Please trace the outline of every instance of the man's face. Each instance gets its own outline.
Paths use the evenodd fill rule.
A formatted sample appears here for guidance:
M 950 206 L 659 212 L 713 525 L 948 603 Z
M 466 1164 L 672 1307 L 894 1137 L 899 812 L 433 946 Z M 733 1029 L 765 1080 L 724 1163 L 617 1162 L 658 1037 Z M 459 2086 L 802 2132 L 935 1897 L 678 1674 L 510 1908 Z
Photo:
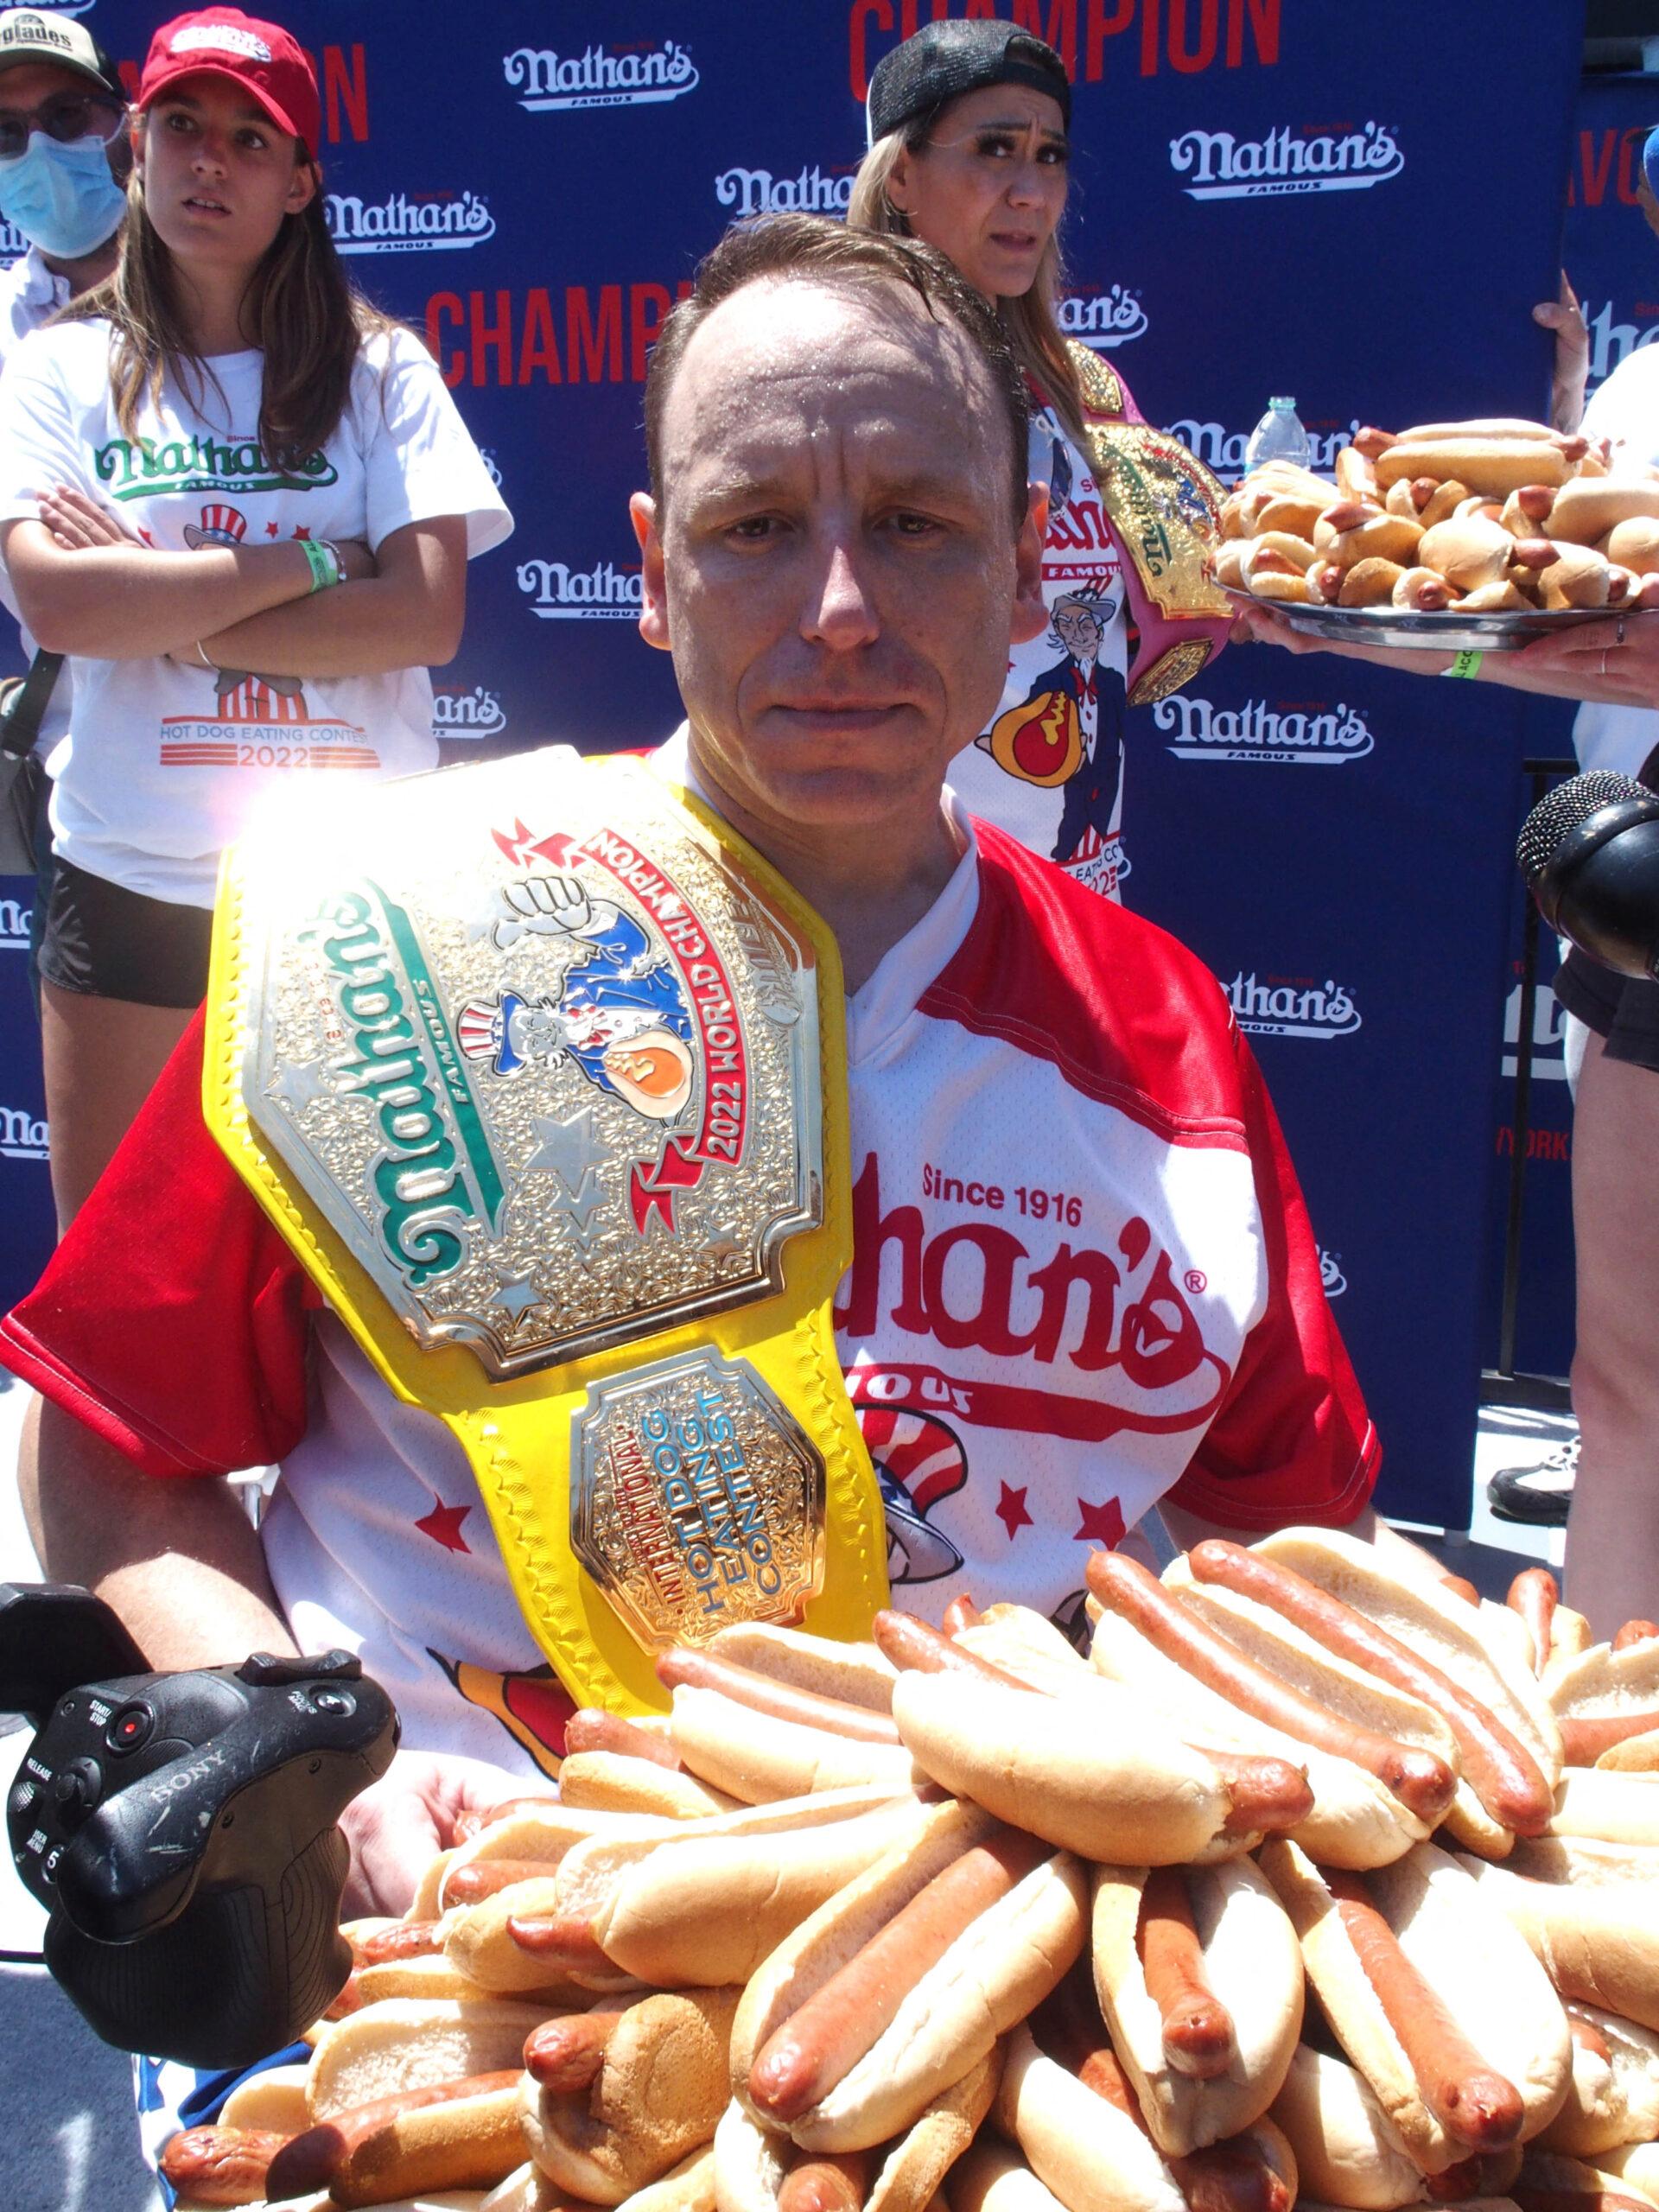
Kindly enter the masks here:
M 100 137 L 113 128 L 106 149 L 112 174 L 118 181 L 124 181 L 131 166 L 130 147 L 124 130 L 114 128 L 125 105 L 117 94 L 103 92 L 94 81 L 80 73 L 48 62 L 21 62 L 0 71 L 0 111 L 32 118 L 55 99 L 69 99 L 92 102 L 92 128 Z
M 660 453 L 665 514 L 640 495 L 634 513 L 645 556 L 643 634 L 671 652 L 700 767 L 756 818 L 806 839 L 912 813 L 931 823 L 946 765 L 988 722 L 1004 684 L 1010 635 L 1025 639 L 1041 628 L 1040 543 L 1033 521 L 1016 533 L 1008 507 L 1009 429 L 985 365 L 964 332 L 931 320 L 920 301 L 889 284 L 859 293 L 794 278 L 755 282 L 715 308 L 690 342 L 666 399 Z

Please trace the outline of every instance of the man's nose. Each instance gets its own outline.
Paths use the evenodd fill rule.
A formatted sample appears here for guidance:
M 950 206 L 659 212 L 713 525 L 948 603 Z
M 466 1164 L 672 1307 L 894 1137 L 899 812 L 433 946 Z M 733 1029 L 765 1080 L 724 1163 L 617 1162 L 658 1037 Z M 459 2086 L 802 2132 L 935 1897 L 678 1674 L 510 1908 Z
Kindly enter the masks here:
M 856 550 L 843 538 L 835 537 L 824 544 L 803 613 L 803 633 L 838 651 L 849 651 L 874 640 L 880 630 L 874 596 Z

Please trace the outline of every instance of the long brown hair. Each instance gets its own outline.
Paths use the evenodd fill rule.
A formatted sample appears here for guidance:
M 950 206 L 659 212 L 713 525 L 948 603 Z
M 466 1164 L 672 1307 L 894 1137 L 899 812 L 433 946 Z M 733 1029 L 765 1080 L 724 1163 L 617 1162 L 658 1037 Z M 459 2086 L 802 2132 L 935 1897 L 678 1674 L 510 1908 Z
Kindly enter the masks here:
M 1025 373 L 1052 405 L 1073 441 L 1082 446 L 1084 436 L 1080 386 L 1058 319 L 1058 307 L 1065 277 L 1058 231 L 1046 245 L 1033 285 L 1024 296 L 1001 298 L 995 304 L 1014 354 Z M 846 219 L 850 226 L 900 236 L 912 235 L 908 218 L 891 202 L 886 188 L 899 154 L 922 152 L 950 103 L 944 102 L 920 114 L 878 140 L 866 155 L 855 176 Z
M 264 354 L 258 434 L 267 460 L 281 467 L 295 468 L 321 449 L 335 430 L 346 405 L 353 368 L 365 337 L 397 327 L 350 284 L 327 227 L 318 170 L 318 189 L 303 210 L 284 215 L 276 235 L 252 273 L 242 302 L 241 323 L 249 340 Z M 181 304 L 174 257 L 148 215 L 142 171 L 136 167 L 128 185 L 129 207 L 119 260 L 111 277 L 66 306 L 58 320 L 107 318 L 118 336 L 111 372 L 123 435 L 136 442 L 137 410 L 147 397 L 154 404 L 167 375 L 198 404 L 213 378 L 211 368 L 191 350 Z

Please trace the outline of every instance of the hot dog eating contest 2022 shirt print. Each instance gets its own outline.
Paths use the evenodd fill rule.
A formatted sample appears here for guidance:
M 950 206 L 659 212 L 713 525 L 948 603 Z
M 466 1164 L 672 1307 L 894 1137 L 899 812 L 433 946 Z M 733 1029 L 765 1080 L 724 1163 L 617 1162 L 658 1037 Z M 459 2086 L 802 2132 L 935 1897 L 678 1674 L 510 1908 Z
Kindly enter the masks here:
M 98 503 L 139 544 L 176 553 L 298 539 L 364 539 L 372 550 L 405 524 L 448 514 L 467 518 L 469 558 L 501 542 L 512 523 L 430 357 L 411 333 L 397 329 L 365 340 L 341 420 L 322 449 L 287 467 L 270 461 L 257 436 L 264 357 L 256 350 L 210 359 L 187 391 L 168 378 L 156 399 L 143 402 L 131 438 L 120 427 L 111 386 L 111 326 L 94 319 L 32 334 L 12 355 L 0 396 L 0 519 L 35 518 L 39 493 L 65 485 Z M 55 849 L 78 867 L 149 897 L 205 907 L 213 905 L 219 852 L 252 819 L 266 793 L 304 774 L 399 776 L 435 765 L 430 680 L 424 667 L 331 679 L 205 665 L 189 653 L 181 658 L 76 659 L 71 733 L 52 758 Z

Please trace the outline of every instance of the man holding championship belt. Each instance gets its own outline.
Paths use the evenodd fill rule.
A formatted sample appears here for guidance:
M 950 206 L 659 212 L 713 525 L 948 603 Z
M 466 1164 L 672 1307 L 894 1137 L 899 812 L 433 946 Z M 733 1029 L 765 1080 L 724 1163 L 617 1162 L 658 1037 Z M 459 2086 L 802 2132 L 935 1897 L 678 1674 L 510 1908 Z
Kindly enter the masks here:
M 672 653 L 688 722 L 648 763 L 582 762 L 560 748 L 388 788 L 341 829 L 266 838 L 226 869 L 208 1007 L 38 1287 L 1 1325 L 5 1359 L 49 1400 L 27 1491 L 46 1571 L 98 1588 L 159 1666 L 221 1663 L 255 1648 L 351 1646 L 399 1705 L 410 1750 L 350 1814 L 358 1908 L 397 1911 L 459 1810 L 553 1773 L 572 1701 L 646 1702 L 652 1650 L 747 1614 L 859 1636 L 886 1595 L 934 1619 L 963 1586 L 1081 1624 L 1084 1560 L 1160 1501 L 1179 1541 L 1315 1521 L 1370 1535 L 1377 1447 L 1324 1296 L 1306 1214 L 1259 1074 L 1212 977 L 1173 940 L 962 811 L 944 785 L 950 759 L 987 725 L 1015 641 L 1041 632 L 1040 505 L 1027 495 L 1026 392 L 994 315 L 930 249 L 801 216 L 730 232 L 663 332 L 646 390 L 651 493 L 635 497 L 646 642 Z M 218 1476 L 269 1459 L 283 1468 L 259 1534 Z

